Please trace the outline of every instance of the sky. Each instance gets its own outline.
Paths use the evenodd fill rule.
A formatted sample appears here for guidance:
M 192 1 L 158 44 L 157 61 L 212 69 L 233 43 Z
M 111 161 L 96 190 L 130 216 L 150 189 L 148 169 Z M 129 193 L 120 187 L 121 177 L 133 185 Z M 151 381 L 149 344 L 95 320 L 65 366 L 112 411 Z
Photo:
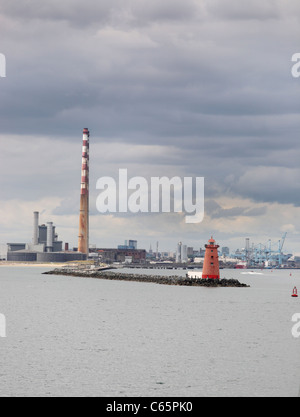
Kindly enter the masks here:
M 0 183 L 0 242 L 30 242 L 32 238 L 33 211 L 39 211 L 41 223 L 54 221 L 61 240 L 77 247 L 82 134 L 82 129 L 88 127 L 90 134 L 90 243 L 102 247 L 115 247 L 128 239 L 137 239 L 139 248 L 155 247 L 158 240 L 160 250 L 174 251 L 179 241 L 196 248 L 202 247 L 212 234 L 221 246 L 228 246 L 233 250 L 244 247 L 246 238 L 256 245 L 271 240 L 275 247 L 286 231 L 285 251 L 300 252 L 300 148 L 299 141 L 300 119 L 300 79 L 292 76 L 292 56 L 300 51 L 300 5 L 298 0 L 151 0 L 53 0 L 16 2 L 0 0 L 0 53 L 6 57 L 6 78 L 0 78 L 0 142 L 1 146 Z M 141 176 L 149 179 L 156 176 L 205 177 L 205 217 L 200 224 L 186 224 L 183 214 L 177 213 L 100 214 L 96 207 L 98 179 L 107 175 L 118 179 L 119 169 L 128 169 L 129 177 Z

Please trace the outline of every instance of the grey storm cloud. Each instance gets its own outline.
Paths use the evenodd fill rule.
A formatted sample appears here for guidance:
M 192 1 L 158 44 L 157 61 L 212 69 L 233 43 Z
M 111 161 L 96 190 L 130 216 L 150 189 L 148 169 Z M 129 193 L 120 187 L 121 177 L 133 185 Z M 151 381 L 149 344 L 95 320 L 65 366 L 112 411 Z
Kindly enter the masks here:
M 94 157 L 92 181 L 108 172 L 115 173 L 119 167 L 129 166 L 133 175 L 151 174 L 205 176 L 206 195 L 210 202 L 222 196 L 248 198 L 261 202 L 299 205 L 299 109 L 299 80 L 291 77 L 291 56 L 299 50 L 300 26 L 300 5 L 298 0 L 255 0 L 248 2 L 241 0 L 85 0 L 44 1 L 30 0 L 19 2 L 2 0 L 0 6 L 0 50 L 7 58 L 7 78 L 0 80 L 0 107 L 1 141 L 11 140 L 11 145 L 19 148 L 8 150 L 0 172 L 11 172 L 1 189 L 4 198 L 13 198 L 14 193 L 27 200 L 37 195 L 64 196 L 66 187 L 71 190 L 56 213 L 74 212 L 78 161 L 76 143 L 83 127 L 90 127 Z M 227 209 L 210 205 L 213 218 L 258 217 L 266 212 L 264 208 L 244 208 L 239 206 Z M 155 152 L 144 154 L 142 146 L 155 148 Z M 32 149 L 27 155 L 28 143 Z
M 101 22 L 108 22 L 112 23 L 118 21 L 117 17 L 121 18 L 123 21 L 127 18 L 131 23 L 135 20 L 147 21 L 160 20 L 182 20 L 186 18 L 194 17 L 195 15 L 203 17 L 211 16 L 223 19 L 252 20 L 258 20 L 279 19 L 284 12 L 289 13 L 295 13 L 299 12 L 299 3 L 295 0 L 289 0 L 285 1 L 279 0 L 252 0 L 249 4 L 242 0 L 187 0 L 183 2 L 180 0 L 166 0 L 162 2 L 158 0 L 151 0 L 151 2 L 143 0 L 101 0 L 100 2 L 93 0 L 87 0 L 83 2 L 79 0 L 65 0 L 62 2 L 58 0 L 46 1 L 41 3 L 37 0 L 28 0 L 17 3 L 6 0 L 2 0 L 1 5 L 1 11 L 5 14 L 21 19 L 31 19 L 64 20 L 81 25 L 85 22 L 89 24 L 94 21 Z
M 221 18 L 226 18 L 242 20 L 247 20 L 251 19 L 260 20 L 265 20 L 270 19 L 279 18 L 280 14 L 278 7 L 280 3 L 273 0 L 266 0 L 262 1 L 258 0 L 253 0 L 245 5 L 245 1 L 239 0 L 233 0 L 229 2 L 217 0 L 211 0 L 208 4 L 209 11 L 215 15 Z
M 1 8 L 4 13 L 10 16 L 25 20 L 43 19 L 48 20 L 63 20 L 79 27 L 86 29 L 86 26 L 96 23 L 105 24 L 123 24 L 138 25 L 147 23 L 148 21 L 175 20 L 181 20 L 192 17 L 199 9 L 199 3 L 195 0 L 186 0 L 184 3 L 180 0 L 166 0 L 162 2 L 158 0 L 147 1 L 133 0 L 103 0 L 99 1 L 91 0 L 87 0 L 84 2 L 78 0 L 48 1 L 41 3 L 36 0 L 25 1 L 21 4 L 13 4 L 9 1 L 3 0 L 1 4 Z
M 205 211 L 209 213 L 209 214 L 212 219 L 221 218 L 235 218 L 240 216 L 253 217 L 260 216 L 265 214 L 267 210 L 266 206 L 252 208 L 246 207 L 240 207 L 224 208 L 214 200 L 207 200 L 205 204 Z
M 18 133 L 30 130 L 34 134 L 43 134 L 49 131 L 54 135 L 67 134 L 73 126 L 77 128 L 78 115 L 101 134 L 116 138 L 124 137 L 126 141 L 146 141 L 149 134 L 160 144 L 161 138 L 189 136 L 224 136 L 249 134 L 253 136 L 273 134 L 271 127 L 272 120 L 262 120 L 262 116 L 278 115 L 287 116 L 295 111 L 298 97 L 289 78 L 290 56 L 280 43 L 283 35 L 289 39 L 295 33 L 286 27 L 287 34 L 279 31 L 275 22 L 252 23 L 253 13 L 248 16 L 250 22 L 231 22 L 233 10 L 244 10 L 243 20 L 252 9 L 259 16 L 264 16 L 269 8 L 258 4 L 241 9 L 240 2 L 226 1 L 228 14 L 223 16 L 224 2 L 171 1 L 129 1 L 45 2 L 29 1 L 16 5 L 4 0 L 1 5 L 3 16 L 8 17 L 7 30 L 11 40 L 3 43 L 11 76 L 2 91 L 4 99 L 1 103 L 2 130 Z M 91 23 L 91 27 L 71 26 L 81 21 Z M 22 40 L 22 48 L 16 46 Z
M 283 204 L 287 203 L 294 204 L 300 208 L 300 172 L 299 168 L 273 167 L 260 166 L 260 167 L 251 168 L 240 177 L 237 182 L 236 187 L 237 192 L 241 195 L 251 197 L 258 201 L 262 201 L 271 202 L 276 201 Z

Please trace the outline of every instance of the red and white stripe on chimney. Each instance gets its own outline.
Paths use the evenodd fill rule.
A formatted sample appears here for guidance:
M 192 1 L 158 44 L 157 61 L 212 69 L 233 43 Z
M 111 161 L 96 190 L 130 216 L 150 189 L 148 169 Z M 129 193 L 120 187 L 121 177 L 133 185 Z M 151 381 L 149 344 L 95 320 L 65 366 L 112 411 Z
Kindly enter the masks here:
M 89 130 L 85 128 L 83 131 L 83 135 L 82 156 L 82 162 L 81 181 L 81 194 L 84 195 L 88 195 L 89 187 Z
M 89 131 L 86 127 L 83 131 L 82 159 L 81 182 L 80 208 L 79 230 L 78 251 L 88 255 L 89 251 L 89 135 L 90 137 Z

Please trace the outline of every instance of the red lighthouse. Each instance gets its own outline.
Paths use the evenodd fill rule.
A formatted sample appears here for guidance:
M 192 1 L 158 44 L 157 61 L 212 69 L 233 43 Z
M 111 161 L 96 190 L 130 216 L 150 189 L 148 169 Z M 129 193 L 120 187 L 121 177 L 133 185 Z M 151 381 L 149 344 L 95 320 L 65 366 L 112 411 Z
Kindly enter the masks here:
M 215 241 L 212 236 L 211 238 L 208 243 L 208 244 L 205 245 L 206 249 L 202 276 L 203 279 L 220 279 L 219 265 L 218 252 L 219 245 L 215 245 Z

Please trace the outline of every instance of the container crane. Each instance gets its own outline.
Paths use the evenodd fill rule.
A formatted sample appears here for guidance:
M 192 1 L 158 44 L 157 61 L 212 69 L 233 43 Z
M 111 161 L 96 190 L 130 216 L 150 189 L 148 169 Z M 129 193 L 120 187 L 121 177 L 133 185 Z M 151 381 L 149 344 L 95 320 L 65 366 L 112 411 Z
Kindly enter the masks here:
M 279 268 L 282 264 L 282 250 L 286 239 L 287 233 L 287 231 L 282 238 L 282 240 L 279 240 L 278 243 L 278 256 Z

